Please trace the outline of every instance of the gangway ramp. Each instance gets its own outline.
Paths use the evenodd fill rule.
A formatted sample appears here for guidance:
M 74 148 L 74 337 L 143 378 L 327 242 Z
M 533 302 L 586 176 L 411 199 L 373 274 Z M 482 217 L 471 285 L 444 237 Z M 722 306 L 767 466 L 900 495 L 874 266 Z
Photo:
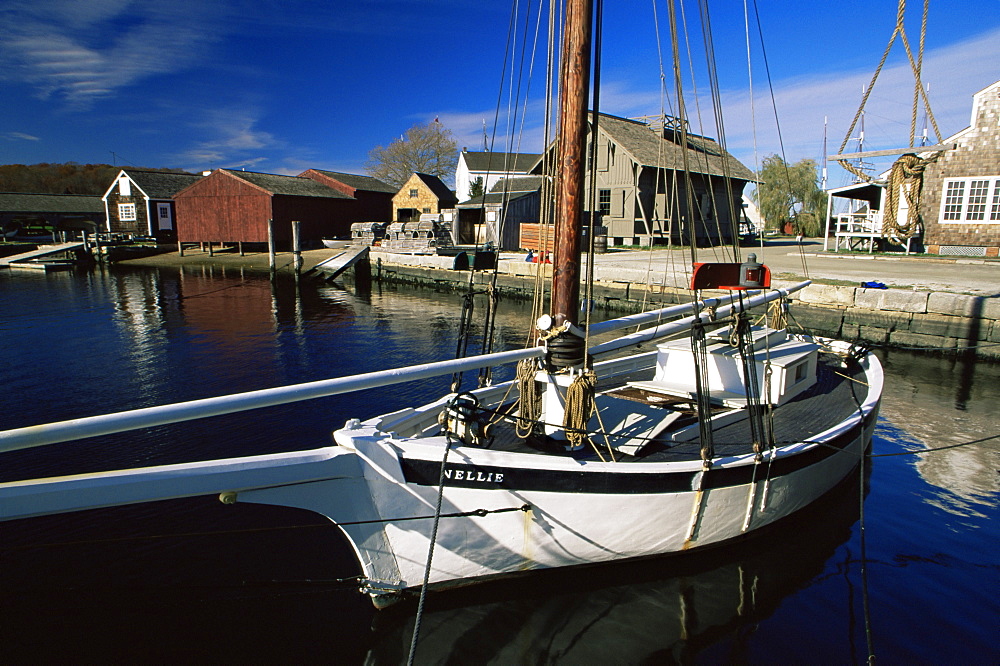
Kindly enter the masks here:
M 359 263 L 369 259 L 370 249 L 368 245 L 358 245 L 349 247 L 339 251 L 329 258 L 315 265 L 310 272 L 317 272 L 322 273 L 324 278 L 328 280 L 332 280 L 348 269 Z
M 39 258 L 58 253 L 76 250 L 84 247 L 84 242 L 72 242 L 53 245 L 48 245 L 40 246 L 35 250 L 6 257 L 0 258 L 0 267 L 8 267 L 12 264 L 28 262 Z

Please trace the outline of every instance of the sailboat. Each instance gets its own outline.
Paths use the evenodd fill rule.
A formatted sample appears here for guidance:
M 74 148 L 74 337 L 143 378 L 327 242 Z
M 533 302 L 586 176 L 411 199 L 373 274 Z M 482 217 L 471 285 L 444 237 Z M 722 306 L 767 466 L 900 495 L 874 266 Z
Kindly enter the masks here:
M 537 320 L 533 343 L 527 348 L 0 432 L 0 452 L 206 417 L 516 363 L 517 379 L 468 391 L 458 389 L 430 403 L 387 414 L 350 419 L 333 433 L 333 444 L 302 451 L 0 483 L 0 518 L 5 520 L 179 497 L 217 494 L 223 503 L 247 502 L 303 508 L 324 515 L 344 532 L 363 572 L 358 585 L 377 607 L 386 607 L 416 590 L 438 589 L 538 570 L 587 565 L 703 549 L 736 540 L 777 522 L 818 500 L 856 470 L 869 446 L 878 413 L 883 377 L 875 356 L 844 342 L 791 334 L 781 322 L 789 296 L 809 283 L 771 289 L 769 270 L 749 256 L 746 262 L 696 264 L 691 289 L 722 295 L 588 325 L 583 321 L 579 289 L 592 3 L 570 0 L 566 8 L 558 147 L 557 210 L 552 311 Z M 763 323 L 753 322 L 750 311 L 772 304 Z

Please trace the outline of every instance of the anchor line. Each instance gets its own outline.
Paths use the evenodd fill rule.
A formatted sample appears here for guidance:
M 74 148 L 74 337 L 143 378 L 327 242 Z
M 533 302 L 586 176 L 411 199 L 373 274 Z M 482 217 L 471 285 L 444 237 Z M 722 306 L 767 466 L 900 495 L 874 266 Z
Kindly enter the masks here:
M 349 526 L 382 523 L 390 523 L 434 519 L 434 515 L 353 521 L 272 527 L 178 533 L 151 535 L 142 535 L 105 539 L 83 540 L 0 547 L 0 553 L 7 553 L 38 548 L 44 548 L 117 543 L 133 541 L 196 537 L 197 536 L 217 536 L 302 529 L 328 528 L 332 524 L 338 526 Z M 528 512 L 533 508 L 529 503 L 520 506 L 495 509 L 486 509 L 482 508 L 462 512 L 442 513 L 439 518 L 484 517 L 488 515 L 515 511 Z

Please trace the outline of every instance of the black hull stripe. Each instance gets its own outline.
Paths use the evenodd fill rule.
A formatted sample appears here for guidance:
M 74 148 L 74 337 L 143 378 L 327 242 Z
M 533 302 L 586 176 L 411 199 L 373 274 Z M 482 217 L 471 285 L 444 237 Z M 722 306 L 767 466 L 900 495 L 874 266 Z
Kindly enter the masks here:
M 697 472 L 675 472 L 653 473 L 532 469 L 512 467 L 480 466 L 463 463 L 447 463 L 445 486 L 452 487 L 577 493 L 625 494 L 676 493 L 692 491 Z M 871 420 L 871 415 L 846 432 L 808 451 L 778 459 L 771 464 L 769 472 L 765 472 L 766 462 L 757 471 L 759 481 L 765 473 L 772 479 L 798 471 L 839 453 L 859 437 Z M 713 468 L 703 477 L 702 486 L 705 490 L 749 484 L 753 481 L 755 465 L 749 464 L 730 468 Z M 404 458 L 400 460 L 405 482 L 425 486 L 437 486 L 439 481 L 440 462 Z M 627 465 L 643 465 L 639 462 Z

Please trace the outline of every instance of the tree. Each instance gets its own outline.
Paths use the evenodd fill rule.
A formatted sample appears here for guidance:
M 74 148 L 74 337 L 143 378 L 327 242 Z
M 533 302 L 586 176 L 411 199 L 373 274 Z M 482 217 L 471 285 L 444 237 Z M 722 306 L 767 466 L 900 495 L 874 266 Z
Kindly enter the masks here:
M 469 191 L 468 195 L 470 199 L 483 196 L 484 194 L 484 184 L 483 177 L 479 176 L 470 183 Z
M 806 159 L 789 166 L 778 154 L 765 157 L 757 177 L 759 182 L 754 197 L 769 229 L 781 229 L 791 222 L 795 233 L 807 236 L 823 235 L 823 222 L 826 218 L 826 195 L 819 187 L 815 160 Z
M 457 144 L 451 132 L 435 119 L 432 123 L 414 125 L 403 136 L 384 147 L 380 145 L 370 150 L 365 169 L 366 173 L 396 187 L 401 187 L 415 171 L 436 176 L 445 182 L 453 182 L 458 159 Z

